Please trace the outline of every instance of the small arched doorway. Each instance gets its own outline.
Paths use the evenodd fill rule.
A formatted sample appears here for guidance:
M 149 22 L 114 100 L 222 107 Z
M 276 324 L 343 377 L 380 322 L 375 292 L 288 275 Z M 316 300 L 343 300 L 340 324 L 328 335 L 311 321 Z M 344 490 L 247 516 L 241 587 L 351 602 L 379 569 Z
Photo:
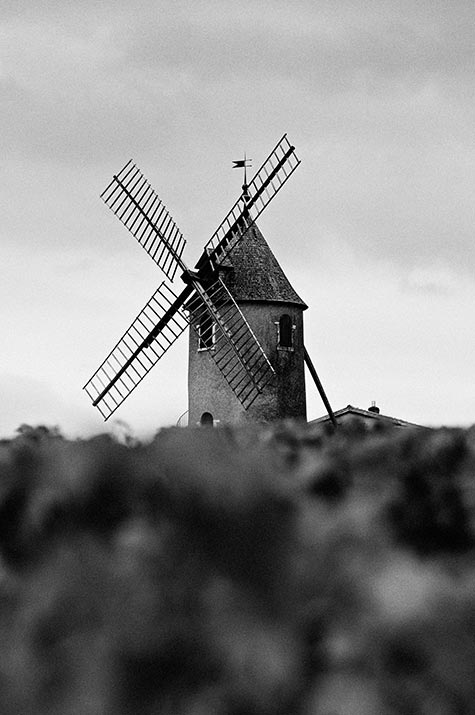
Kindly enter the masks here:
M 202 413 L 200 420 L 200 425 L 203 426 L 212 427 L 214 426 L 214 422 L 213 415 L 209 412 L 206 411 Z

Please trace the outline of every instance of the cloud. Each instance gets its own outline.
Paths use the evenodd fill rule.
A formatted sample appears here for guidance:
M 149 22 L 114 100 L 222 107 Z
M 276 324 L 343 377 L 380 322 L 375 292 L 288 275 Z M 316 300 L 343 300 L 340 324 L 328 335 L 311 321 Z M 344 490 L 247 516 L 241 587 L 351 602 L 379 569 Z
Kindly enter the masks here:
M 446 295 L 452 292 L 457 284 L 457 279 L 455 275 L 445 267 L 440 268 L 434 267 L 423 267 L 425 268 L 414 269 L 410 271 L 402 285 L 403 290 L 407 289 L 412 292 L 436 295 Z
M 292 3 L 292 9 L 284 2 L 223 4 L 208 2 L 184 6 L 180 3 L 140 15 L 131 26 L 117 34 L 128 67 L 155 69 L 165 67 L 175 73 L 186 73 L 206 85 L 237 79 L 264 85 L 274 81 L 290 81 L 294 85 L 312 89 L 318 94 L 333 94 L 366 84 L 369 90 L 382 91 L 384 86 L 408 81 L 419 87 L 434 78 L 445 80 L 454 76 L 470 81 L 474 52 L 469 20 L 475 18 L 475 11 L 464 2 L 445 10 L 430 3 L 407 4 L 380 3 L 372 9 L 358 2 L 336 4 L 300 2 Z
M 3 75 L 19 87 L 12 114 L 21 120 L 17 130 L 27 143 L 30 135 L 42 138 L 36 150 L 65 152 L 68 138 L 71 157 L 77 160 L 76 146 L 85 147 L 85 134 L 89 134 L 89 145 L 105 152 L 112 141 L 136 143 L 138 134 L 143 136 L 144 147 L 154 126 L 169 128 L 178 121 L 180 127 L 194 121 L 200 128 L 226 104 L 233 111 L 232 95 L 241 94 L 246 110 L 256 117 L 250 102 L 265 105 L 277 92 L 281 106 L 293 101 L 322 117 L 319 101 L 346 95 L 353 125 L 359 123 L 352 104 L 357 96 L 362 104 L 388 102 L 388 114 L 394 112 L 394 105 L 420 93 L 426 85 L 441 85 L 453 94 L 470 82 L 474 53 L 468 24 L 462 24 L 460 13 L 436 14 L 427 5 L 426 13 L 384 5 L 385 12 L 362 10 L 357 2 L 335 7 L 300 2 L 289 11 L 288 3 L 240 3 L 236 5 L 211 2 L 196 2 L 191 9 L 189 3 L 144 3 L 139 14 L 126 4 L 88 13 L 88 2 L 78 8 L 50 3 L 50 13 L 26 12 L 10 19 L 3 31 Z

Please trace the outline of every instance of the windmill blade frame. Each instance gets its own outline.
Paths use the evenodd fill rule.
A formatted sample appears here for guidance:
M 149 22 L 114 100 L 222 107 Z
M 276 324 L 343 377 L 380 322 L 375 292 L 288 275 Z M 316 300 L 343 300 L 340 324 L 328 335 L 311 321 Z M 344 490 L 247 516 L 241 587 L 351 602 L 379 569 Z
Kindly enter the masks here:
M 109 418 L 181 335 L 188 326 L 188 322 L 185 316 L 179 309 L 189 296 L 192 289 L 188 287 L 178 296 L 164 281 L 154 293 L 101 365 L 83 387 L 86 392 L 105 420 Z
M 217 262 L 222 261 L 237 244 L 251 224 L 256 221 L 259 216 L 301 163 L 295 152 L 295 148 L 289 142 L 285 133 L 248 184 L 243 187 L 244 193 L 240 196 L 205 246 L 205 251 L 197 266 L 205 265 L 207 259 L 213 266 Z
M 275 376 L 275 372 L 245 317 L 222 280 L 218 278 L 213 284 L 205 289 L 198 282 L 195 286 L 195 293 L 185 306 L 188 311 L 188 320 L 199 337 L 203 318 L 212 320 L 217 329 L 214 344 L 208 352 L 219 370 L 245 409 L 248 409 L 265 387 L 271 383 Z
M 165 206 L 136 165 L 130 160 L 114 177 L 100 197 L 132 234 L 163 272 L 168 279 L 172 281 L 175 277 L 177 269 L 186 270 L 182 257 L 186 242 L 181 232 Z

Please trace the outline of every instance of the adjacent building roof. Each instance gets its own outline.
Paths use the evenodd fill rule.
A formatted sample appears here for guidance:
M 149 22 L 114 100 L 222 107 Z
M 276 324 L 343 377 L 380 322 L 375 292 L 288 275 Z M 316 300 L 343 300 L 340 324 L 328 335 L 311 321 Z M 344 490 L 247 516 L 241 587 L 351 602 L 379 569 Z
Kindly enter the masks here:
M 294 290 L 270 248 L 256 224 L 253 224 L 248 230 L 223 264 L 223 268 L 232 269 L 227 271 L 223 279 L 236 301 L 256 301 L 293 303 L 307 309 L 306 305 Z
M 373 407 L 369 409 L 358 408 L 348 404 L 346 407 L 334 412 L 334 415 L 337 421 L 345 422 L 353 418 L 359 418 L 364 420 L 367 424 L 371 422 L 378 422 L 397 427 L 420 427 L 422 426 L 401 419 L 388 416 L 380 413 L 378 408 Z M 328 415 L 325 415 L 310 422 L 313 424 L 323 423 L 331 421 Z

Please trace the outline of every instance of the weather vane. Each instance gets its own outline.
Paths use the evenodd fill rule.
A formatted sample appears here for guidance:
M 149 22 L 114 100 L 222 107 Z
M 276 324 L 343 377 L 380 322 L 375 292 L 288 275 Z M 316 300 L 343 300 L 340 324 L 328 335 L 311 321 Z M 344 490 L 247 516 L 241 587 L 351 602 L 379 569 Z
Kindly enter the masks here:
M 243 191 L 243 195 L 246 199 L 248 196 L 247 171 L 247 168 L 250 168 L 252 165 L 252 159 L 246 157 L 246 153 L 244 153 L 244 159 L 238 160 L 233 160 L 233 168 L 244 168 L 244 182 L 242 186 Z

